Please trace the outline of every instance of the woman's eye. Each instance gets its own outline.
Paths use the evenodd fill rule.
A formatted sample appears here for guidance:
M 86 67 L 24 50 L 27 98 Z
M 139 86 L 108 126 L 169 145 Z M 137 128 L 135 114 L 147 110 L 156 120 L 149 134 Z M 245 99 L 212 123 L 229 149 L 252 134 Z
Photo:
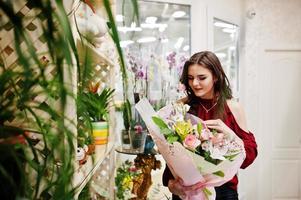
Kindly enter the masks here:
M 207 78 L 205 77 L 201 76 L 203 77 L 198 77 L 198 80 L 205 80 Z
M 188 77 L 188 80 L 193 80 L 195 78 L 192 77 Z

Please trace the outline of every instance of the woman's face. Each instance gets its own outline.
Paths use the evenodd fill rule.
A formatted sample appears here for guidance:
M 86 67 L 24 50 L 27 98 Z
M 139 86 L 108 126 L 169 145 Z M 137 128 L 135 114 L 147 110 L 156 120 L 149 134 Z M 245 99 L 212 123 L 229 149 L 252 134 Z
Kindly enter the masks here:
M 214 83 L 215 77 L 214 79 L 213 75 L 210 70 L 198 64 L 194 64 L 188 67 L 188 83 L 190 87 L 193 91 L 196 96 L 205 99 L 212 99 L 214 96 Z

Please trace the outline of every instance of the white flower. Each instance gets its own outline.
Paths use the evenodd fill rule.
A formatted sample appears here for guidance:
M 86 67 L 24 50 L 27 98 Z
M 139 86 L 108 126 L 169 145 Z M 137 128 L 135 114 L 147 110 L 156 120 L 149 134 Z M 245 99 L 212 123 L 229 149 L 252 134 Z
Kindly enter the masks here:
M 226 160 L 226 158 L 224 157 L 228 151 L 228 147 L 226 146 L 216 147 L 218 146 L 212 146 L 214 147 L 210 149 L 210 154 L 211 158 L 216 159 L 222 160 Z

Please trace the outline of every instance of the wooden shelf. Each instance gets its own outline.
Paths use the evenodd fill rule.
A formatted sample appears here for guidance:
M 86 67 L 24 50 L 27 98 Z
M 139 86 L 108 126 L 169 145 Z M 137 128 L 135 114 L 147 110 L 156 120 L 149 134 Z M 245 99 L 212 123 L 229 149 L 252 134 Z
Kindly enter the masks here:
M 96 145 L 95 151 L 94 155 L 88 157 L 87 162 L 83 165 L 76 167 L 75 174 L 74 172 L 73 186 L 77 188 L 76 189 L 75 195 L 76 199 L 82 190 L 89 181 L 94 174 L 98 168 L 102 163 L 109 153 L 113 150 L 114 142 L 110 142 L 106 145 Z M 92 156 L 94 156 L 94 162 L 92 157 Z
M 89 43 L 85 41 L 82 41 L 78 38 L 76 41 L 77 48 L 79 56 L 80 62 L 84 62 L 86 55 L 90 56 L 90 59 L 93 63 L 98 64 L 106 64 L 112 66 L 114 66 L 114 62 L 111 60 L 106 56 L 99 50 Z

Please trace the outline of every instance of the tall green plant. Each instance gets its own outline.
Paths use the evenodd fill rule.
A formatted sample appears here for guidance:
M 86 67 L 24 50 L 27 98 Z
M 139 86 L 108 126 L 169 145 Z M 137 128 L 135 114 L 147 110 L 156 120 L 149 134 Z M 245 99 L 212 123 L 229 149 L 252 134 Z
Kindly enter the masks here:
M 37 1 L 31 0 L 27 2 L 27 6 L 37 11 L 35 18 L 39 20 L 43 33 L 43 38 L 47 47 L 46 57 L 50 60 L 48 66 L 41 58 L 41 54 L 37 53 L 33 40 L 25 29 L 23 16 L 15 12 L 11 1 L 0 0 L 0 9 L 8 19 L 8 23 L 13 27 L 14 40 L 15 44 L 14 48 L 18 57 L 16 64 L 12 66 L 7 66 L 4 58 L 1 66 L 0 77 L 1 84 L 0 91 L 2 95 L 0 99 L 0 136 L 1 142 L 0 147 L 2 154 L 6 148 L 9 158 L 1 160 L 0 167 L 1 183 L 6 183 L 7 188 L 11 189 L 7 195 L 17 197 L 25 197 L 29 199 L 47 198 L 58 199 L 73 199 L 74 191 L 71 185 L 74 169 L 73 160 L 75 156 L 74 141 L 74 125 L 71 119 L 66 113 L 67 99 L 74 96 L 69 87 L 65 84 L 67 76 L 71 77 L 74 64 L 79 68 L 78 56 L 67 15 L 60 0 L 55 1 L 57 9 L 53 10 L 53 1 Z M 28 131 L 36 133 L 42 140 L 42 148 L 38 149 L 26 133 Z M 19 177 L 15 180 L 10 170 L 10 165 L 6 165 L 8 160 L 19 170 Z M 17 135 L 22 135 L 27 142 L 26 144 L 12 143 Z M 11 120 L 16 118 L 21 119 L 22 123 L 9 125 Z M 37 95 L 45 97 L 43 102 L 36 100 Z M 46 71 L 52 67 L 53 76 L 49 76 Z M 57 102 L 54 107 L 52 102 Z
M 120 66 L 122 74 L 123 92 L 124 101 L 123 112 L 124 125 L 126 130 L 129 130 L 132 120 L 131 110 L 131 106 L 128 95 L 129 90 L 128 83 L 128 79 L 127 70 L 124 58 L 122 49 L 120 45 L 120 41 L 119 36 L 117 29 L 117 27 L 114 19 L 110 5 L 110 0 L 103 0 L 110 24 L 110 35 L 114 42 L 119 56 L 120 62 Z M 134 19 L 136 15 L 136 19 L 139 26 L 139 13 L 137 0 L 131 0 L 134 9 L 133 18 Z
M 72 77 L 72 71 L 76 66 L 78 74 L 78 80 L 83 83 L 86 79 L 86 73 L 91 65 L 87 56 L 85 68 L 80 65 L 77 51 L 68 17 L 64 9 L 62 0 L 50 1 L 28 0 L 27 6 L 36 11 L 36 17 L 39 21 L 43 32 L 42 37 L 47 47 L 45 54 L 50 63 L 45 64 L 37 50 L 31 37 L 25 29 L 23 15 L 15 12 L 12 5 L 15 1 L 0 0 L 0 8 L 4 16 L 8 19 L 4 26 L 13 26 L 15 49 L 18 58 L 14 66 L 7 66 L 1 54 L 0 71 L 0 149 L 1 155 L 0 164 L 0 177 L 1 193 L 7 192 L 8 197 L 24 197 L 30 199 L 73 199 L 75 188 L 71 187 L 74 170 L 73 160 L 75 156 L 74 141 L 74 129 L 77 125 L 71 120 L 74 116 L 68 116 L 66 109 L 68 104 L 67 99 L 75 99 L 74 94 L 66 84 L 66 77 Z M 111 29 L 111 35 L 120 58 L 125 100 L 127 100 L 127 75 L 117 30 L 113 17 L 111 8 L 108 0 L 103 0 L 108 15 Z M 27 132 L 35 132 L 41 139 L 41 148 L 37 148 L 34 140 L 28 136 Z M 22 136 L 27 143 L 12 143 L 16 138 L 11 136 Z M 21 119 L 22 123 L 11 125 L 10 122 L 16 118 Z M 42 102 L 38 101 L 35 97 L 42 95 L 46 99 Z M 51 69 L 53 77 L 46 73 Z M 18 170 L 13 172 L 16 177 L 12 176 L 12 169 Z M 79 92 L 83 91 L 80 86 Z M 133 4 L 138 4 L 133 0 Z

